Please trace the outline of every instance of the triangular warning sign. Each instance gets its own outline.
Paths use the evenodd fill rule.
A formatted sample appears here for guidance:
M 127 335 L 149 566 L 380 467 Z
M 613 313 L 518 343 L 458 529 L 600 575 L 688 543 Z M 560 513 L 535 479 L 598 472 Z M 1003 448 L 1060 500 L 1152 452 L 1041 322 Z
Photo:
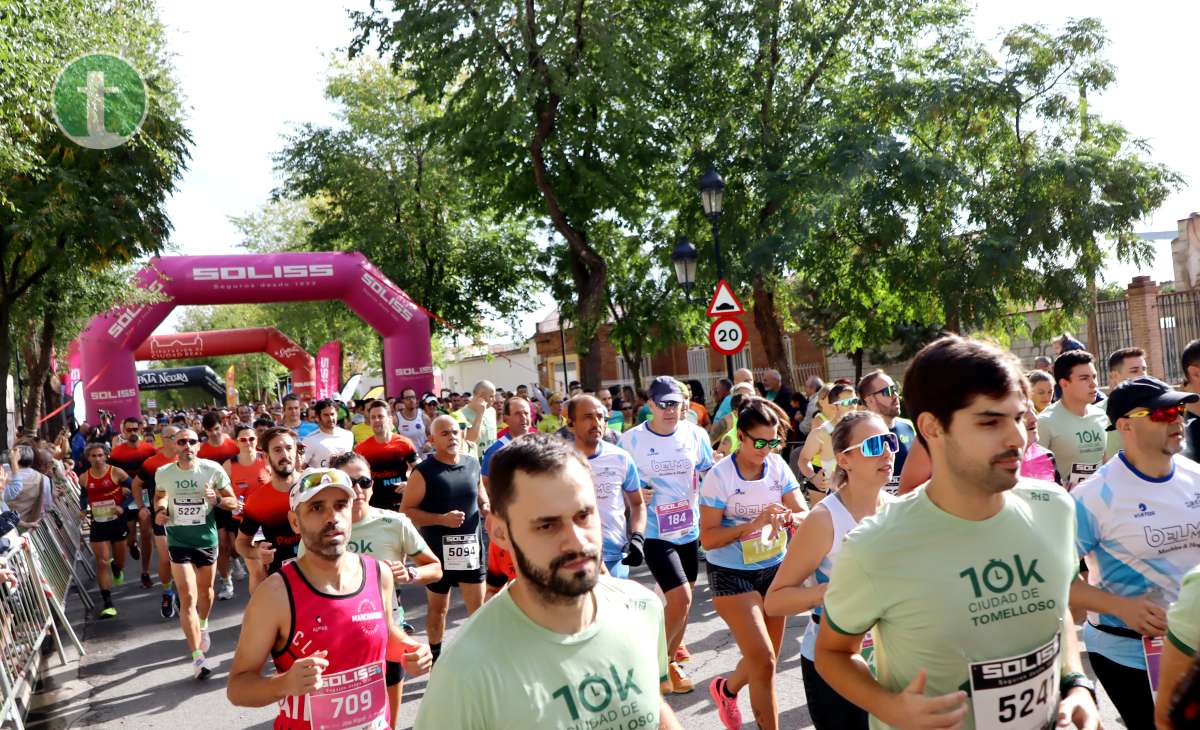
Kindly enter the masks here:
M 743 314 L 745 310 L 740 302 L 734 294 L 727 280 L 721 279 L 708 306 L 706 314 L 711 317 L 721 317 L 730 315 Z

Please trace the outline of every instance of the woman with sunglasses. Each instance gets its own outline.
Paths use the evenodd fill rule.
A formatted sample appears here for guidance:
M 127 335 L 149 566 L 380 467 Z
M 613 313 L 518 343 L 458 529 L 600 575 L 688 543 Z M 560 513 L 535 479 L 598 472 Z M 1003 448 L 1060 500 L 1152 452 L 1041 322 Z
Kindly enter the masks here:
M 758 727 L 770 730 L 778 728 L 778 701 L 775 690 L 775 668 L 787 619 L 765 615 L 764 598 L 784 555 L 787 544 L 787 530 L 808 513 L 800 497 L 799 485 L 777 450 L 782 444 L 781 423 L 786 426 L 773 403 L 758 397 L 746 398 L 737 415 L 739 446 L 731 456 L 718 462 L 706 475 L 700 489 L 700 541 L 706 552 L 707 572 L 714 607 L 729 627 L 743 656 L 730 676 L 714 678 L 708 687 L 725 728 L 741 728 L 742 720 L 736 697 L 740 688 L 749 685 L 750 702 Z
M 332 457 L 329 467 L 342 470 L 349 478 L 356 494 L 351 506 L 352 520 L 348 549 L 352 552 L 370 555 L 391 572 L 396 590 L 393 613 L 395 625 L 405 627 L 407 634 L 413 631 L 404 622 L 404 611 L 400 601 L 399 587 L 406 584 L 426 585 L 442 579 L 442 566 L 409 518 L 393 511 L 370 506 L 374 483 L 369 463 L 361 454 L 347 452 Z M 401 662 L 387 661 L 385 667 L 386 685 L 392 716 L 391 727 L 396 727 L 403 689 L 403 672 Z M 302 542 L 298 550 L 298 557 L 304 555 L 305 547 Z M 406 561 L 411 559 L 415 564 L 414 568 L 407 566 Z
M 223 467 L 231 482 L 238 500 L 238 507 L 231 513 L 234 524 L 240 527 L 244 505 L 249 494 L 260 486 L 269 483 L 271 479 L 270 468 L 264 454 L 257 449 L 258 439 L 257 432 L 253 425 L 239 424 L 235 431 L 234 439 L 238 446 L 238 455 L 224 463 Z M 258 584 L 266 578 L 266 572 L 262 565 L 255 561 L 249 561 L 246 566 L 249 576 L 249 588 L 252 592 Z M 234 564 L 235 578 L 238 565 Z M 239 556 L 233 554 L 234 560 Z
M 859 400 L 855 397 L 852 385 L 836 384 L 829 389 L 826 399 L 830 409 L 823 412 L 827 415 L 818 428 L 814 427 L 806 440 L 797 462 L 797 466 L 802 475 L 808 479 L 813 495 L 809 501 L 814 506 L 829 493 L 831 486 L 831 476 L 836 466 L 836 457 L 832 442 L 832 434 L 838 422 L 858 408 Z M 820 470 L 814 469 L 813 464 L 814 460 L 819 460 Z
M 836 693 L 817 673 L 814 662 L 814 649 L 821 616 L 821 603 L 828 584 L 833 562 L 845 536 L 864 519 L 873 515 L 892 498 L 883 490 L 891 477 L 898 440 L 879 415 L 871 412 L 854 412 L 842 418 L 832 433 L 832 447 L 836 455 L 836 466 L 831 475 L 833 493 L 813 509 L 811 514 L 796 531 L 786 556 L 767 594 L 765 605 L 768 615 L 782 617 L 813 610 L 801 644 L 801 669 L 810 715 L 816 730 L 867 730 L 867 713 Z M 810 576 L 815 576 L 816 585 L 804 585 Z

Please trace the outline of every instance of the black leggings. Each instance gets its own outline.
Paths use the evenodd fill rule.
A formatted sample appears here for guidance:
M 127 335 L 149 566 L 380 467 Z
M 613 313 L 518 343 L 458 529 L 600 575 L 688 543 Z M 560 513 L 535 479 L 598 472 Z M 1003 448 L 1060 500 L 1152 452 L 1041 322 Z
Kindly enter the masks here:
M 1097 678 L 1112 702 L 1129 730 L 1154 730 L 1154 703 L 1145 669 L 1136 669 L 1120 664 L 1094 652 L 1088 652 L 1088 656 Z
M 828 685 L 817 671 L 813 662 L 802 656 L 801 661 L 802 676 L 808 710 L 815 730 L 868 730 L 868 713 L 844 698 Z

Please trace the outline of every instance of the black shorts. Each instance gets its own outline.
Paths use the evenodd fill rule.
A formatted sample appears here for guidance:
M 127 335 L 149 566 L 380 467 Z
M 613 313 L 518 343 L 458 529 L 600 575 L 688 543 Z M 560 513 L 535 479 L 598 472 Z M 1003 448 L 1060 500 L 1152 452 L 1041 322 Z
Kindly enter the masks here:
M 682 544 L 678 544 L 655 538 L 645 539 L 643 551 L 646 565 L 652 574 L 661 590 L 665 593 L 686 583 L 694 584 L 698 574 L 698 540 Z
M 726 568 L 706 561 L 706 569 L 710 591 L 714 597 L 725 597 L 757 592 L 764 598 L 778 570 L 779 564 L 768 568 L 747 570 Z
M 137 521 L 139 516 L 139 511 L 135 505 L 132 496 L 127 496 L 122 505 L 124 511 L 123 515 L 126 522 L 132 523 Z
M 171 564 L 191 564 L 198 568 L 211 566 L 216 562 L 217 548 L 199 548 L 176 546 L 169 546 L 168 551 Z
M 222 529 L 236 533 L 240 527 L 240 521 L 234 518 L 232 512 L 218 507 L 214 507 L 214 516 L 216 527 Z
M 486 564 L 476 570 L 444 571 L 441 579 L 433 583 L 427 584 L 426 588 L 431 592 L 444 595 L 448 593 L 450 588 L 462 584 L 480 584 L 486 580 Z
M 404 677 L 404 673 L 401 663 L 389 661 L 385 661 L 385 680 L 386 686 L 390 687 L 400 683 Z
M 152 524 L 152 531 L 155 536 L 166 537 L 165 526 L 158 523 L 153 514 L 151 518 Z
M 129 533 L 126 521 L 118 517 L 117 519 L 99 522 L 93 519 L 90 524 L 90 543 L 109 542 L 117 542 L 125 540 Z

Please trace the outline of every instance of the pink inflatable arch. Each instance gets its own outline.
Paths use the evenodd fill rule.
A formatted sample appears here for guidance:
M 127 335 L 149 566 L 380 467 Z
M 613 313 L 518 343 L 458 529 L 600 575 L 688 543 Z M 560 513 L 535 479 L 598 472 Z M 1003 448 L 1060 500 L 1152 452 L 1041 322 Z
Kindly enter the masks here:
M 134 353 L 135 361 L 167 360 L 254 353 L 266 353 L 289 369 L 294 390 L 298 395 L 314 397 L 316 373 L 315 358 L 274 327 L 266 327 L 152 335 Z
M 279 254 L 160 257 L 152 260 L 137 276 L 138 287 L 165 294 L 167 301 L 134 307 L 120 307 L 94 317 L 79 337 L 87 419 L 97 423 L 100 408 L 114 413 L 119 418 L 138 415 L 140 408 L 134 352 L 177 305 L 260 303 L 340 299 L 383 337 L 383 375 L 386 394 L 398 396 L 406 386 L 422 392 L 433 388 L 432 359 L 428 315 L 360 253 L 283 253 Z

